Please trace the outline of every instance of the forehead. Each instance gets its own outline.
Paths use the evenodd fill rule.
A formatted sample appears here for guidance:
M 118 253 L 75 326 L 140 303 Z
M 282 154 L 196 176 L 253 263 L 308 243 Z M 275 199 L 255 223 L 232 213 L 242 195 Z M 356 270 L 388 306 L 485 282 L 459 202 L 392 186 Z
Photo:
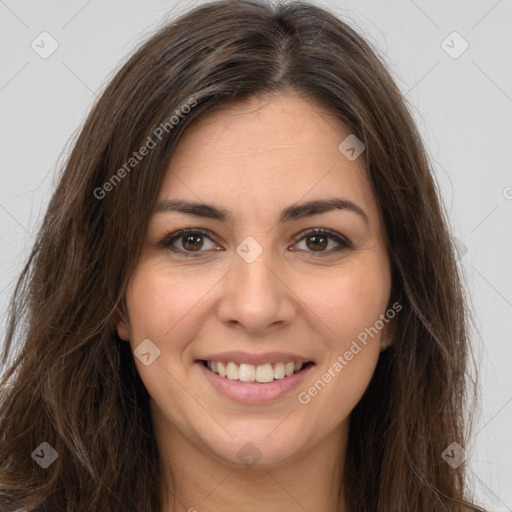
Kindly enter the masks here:
M 224 204 L 232 211 L 250 209 L 256 214 L 261 209 L 287 205 L 298 201 L 336 195 L 348 199 L 365 207 L 370 216 L 377 213 L 375 201 L 366 172 L 363 155 L 351 162 L 340 150 L 339 145 L 351 132 L 334 114 L 317 102 L 295 95 L 282 95 L 265 99 L 253 97 L 243 103 L 231 105 L 207 114 L 197 120 L 183 135 L 171 159 L 158 200 L 177 198 Z

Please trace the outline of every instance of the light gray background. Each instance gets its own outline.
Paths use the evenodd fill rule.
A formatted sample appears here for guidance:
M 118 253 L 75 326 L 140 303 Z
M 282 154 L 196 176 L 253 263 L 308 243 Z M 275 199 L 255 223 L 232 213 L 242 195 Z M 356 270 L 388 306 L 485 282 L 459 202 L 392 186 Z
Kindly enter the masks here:
M 468 452 L 468 464 L 478 498 L 491 511 L 512 511 L 512 334 L 512 187 L 511 156 L 512 136 L 512 4 L 511 0 L 451 1 L 404 0 L 356 2 L 358 1 L 317 1 L 337 11 L 379 48 L 407 99 L 413 104 L 416 118 L 429 149 L 453 225 L 453 233 L 461 242 L 461 255 L 479 331 L 474 343 L 482 386 L 481 413 Z M 0 153 L 0 305 L 2 338 L 5 330 L 5 310 L 22 263 L 26 257 L 50 195 L 55 170 L 66 153 L 66 143 L 80 125 L 102 88 L 134 47 L 168 19 L 201 2 L 88 0 L 49 1 L 0 0 L 0 38 L 1 58 L 0 81 L 1 132 Z M 43 30 L 49 32 L 60 46 L 51 56 L 43 60 L 30 46 Z M 456 60 L 446 53 L 440 43 L 456 30 L 470 45 Z M 452 38 L 446 42 L 456 51 L 462 46 Z

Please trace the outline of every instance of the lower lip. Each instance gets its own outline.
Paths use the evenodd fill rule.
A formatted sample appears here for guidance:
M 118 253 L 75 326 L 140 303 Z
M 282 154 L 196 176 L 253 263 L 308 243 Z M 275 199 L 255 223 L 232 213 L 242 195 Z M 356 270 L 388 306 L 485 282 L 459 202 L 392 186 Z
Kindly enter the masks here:
M 278 399 L 289 393 L 300 385 L 308 373 L 314 365 L 310 365 L 297 373 L 268 383 L 244 382 L 237 380 L 231 380 L 226 377 L 223 377 L 211 371 L 201 362 L 196 362 L 203 374 L 214 387 L 223 395 L 237 402 L 248 404 L 256 404 L 267 403 Z

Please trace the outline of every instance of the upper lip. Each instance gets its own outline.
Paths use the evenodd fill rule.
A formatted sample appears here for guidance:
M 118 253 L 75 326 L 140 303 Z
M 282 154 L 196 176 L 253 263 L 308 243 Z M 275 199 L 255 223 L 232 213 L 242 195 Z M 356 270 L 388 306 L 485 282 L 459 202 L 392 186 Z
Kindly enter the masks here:
M 233 362 L 239 365 L 243 363 L 255 365 L 262 365 L 267 363 L 274 364 L 281 362 L 285 363 L 289 362 L 302 363 L 312 362 L 312 360 L 292 353 L 284 352 L 270 352 L 258 354 L 254 354 L 246 352 L 236 352 L 232 351 L 213 354 L 203 356 L 198 360 L 207 361 Z

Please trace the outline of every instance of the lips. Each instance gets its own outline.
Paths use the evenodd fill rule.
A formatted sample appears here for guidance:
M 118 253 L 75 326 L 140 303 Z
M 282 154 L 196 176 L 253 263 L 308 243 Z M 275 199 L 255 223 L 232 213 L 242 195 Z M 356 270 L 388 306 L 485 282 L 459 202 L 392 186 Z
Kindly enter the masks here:
M 302 384 L 307 377 L 311 370 L 316 367 L 313 363 L 307 364 L 301 368 L 298 372 L 280 379 L 270 381 L 266 383 L 252 382 L 243 382 L 239 380 L 232 380 L 221 376 L 213 372 L 201 361 L 197 361 L 194 366 L 205 381 L 209 383 L 212 389 L 216 392 L 236 402 L 248 405 L 260 405 L 267 404 L 290 395 L 292 391 Z
M 315 364 L 310 359 L 290 353 L 277 352 L 262 354 L 254 354 L 238 352 L 225 352 L 217 354 L 208 355 L 196 361 L 197 367 L 217 391 L 231 399 L 242 403 L 255 404 L 267 402 L 285 395 L 298 386 L 305 376 Z

